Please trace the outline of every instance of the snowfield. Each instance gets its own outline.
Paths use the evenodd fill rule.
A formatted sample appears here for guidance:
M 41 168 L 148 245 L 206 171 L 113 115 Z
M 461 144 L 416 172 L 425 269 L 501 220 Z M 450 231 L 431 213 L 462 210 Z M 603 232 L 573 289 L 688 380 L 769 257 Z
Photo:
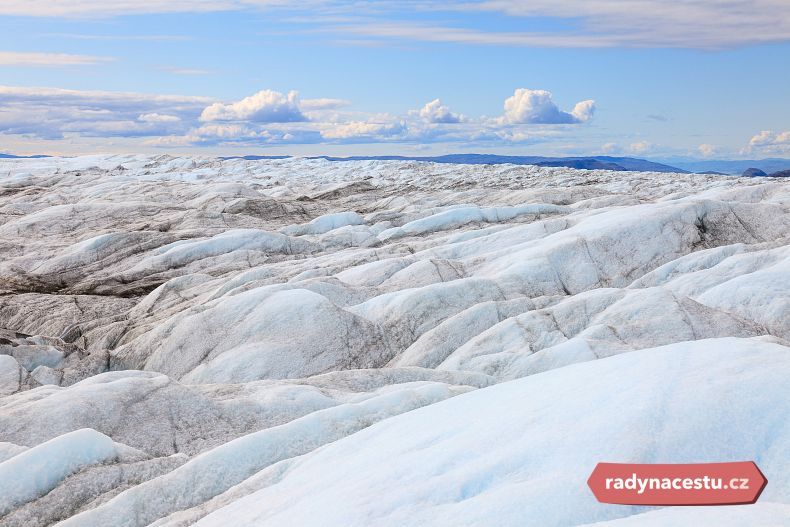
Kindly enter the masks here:
M 0 161 L 0 526 L 226 526 L 365 526 L 786 525 L 790 519 L 790 184 L 780 179 L 496 165 L 459 165 L 393 161 L 331 162 L 319 159 L 228 160 L 126 155 Z M 757 505 L 736 507 L 648 508 L 599 504 L 585 484 L 596 462 L 668 463 L 755 460 L 769 481 Z

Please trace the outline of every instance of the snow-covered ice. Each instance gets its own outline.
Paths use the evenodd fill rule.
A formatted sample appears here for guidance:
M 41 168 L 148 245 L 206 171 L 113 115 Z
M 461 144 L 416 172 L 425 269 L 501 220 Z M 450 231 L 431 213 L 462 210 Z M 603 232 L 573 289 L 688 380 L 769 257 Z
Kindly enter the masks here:
M 530 376 L 467 394 L 387 420 L 296 461 L 278 481 L 207 516 L 199 525 L 220 526 L 231 517 L 236 525 L 468 525 L 523 525 L 562 526 L 638 513 L 638 508 L 598 504 L 585 483 L 597 461 L 646 463 L 756 460 L 770 482 L 763 495 L 764 500 L 786 502 L 790 497 L 790 439 L 786 403 L 790 396 L 790 355 L 783 346 L 747 339 L 726 338 L 691 342 L 643 350 Z M 711 381 L 699 383 L 701 372 Z
M 120 155 L 0 161 L 0 524 L 5 525 L 433 525 L 758 525 L 787 523 L 790 502 L 790 229 L 790 187 L 783 179 L 608 171 L 509 165 L 456 165 L 393 161 L 330 162 L 322 159 L 231 160 Z M 723 461 L 755 460 L 770 481 L 758 505 L 732 508 L 660 509 L 600 505 L 584 482 L 597 461 L 648 462 Z

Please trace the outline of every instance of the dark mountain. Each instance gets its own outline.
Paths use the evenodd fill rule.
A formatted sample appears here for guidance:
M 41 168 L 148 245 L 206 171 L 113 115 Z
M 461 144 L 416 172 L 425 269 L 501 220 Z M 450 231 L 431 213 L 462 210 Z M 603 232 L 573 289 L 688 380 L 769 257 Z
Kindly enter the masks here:
M 758 168 L 747 168 L 741 175 L 745 177 L 766 177 L 768 174 L 762 170 Z
M 685 173 L 688 171 L 680 167 L 637 158 L 625 157 L 599 156 L 593 158 L 602 161 L 615 163 L 630 171 L 643 171 L 664 172 Z
M 773 172 L 769 174 L 769 177 L 790 177 L 790 170 L 780 170 L 782 171 Z

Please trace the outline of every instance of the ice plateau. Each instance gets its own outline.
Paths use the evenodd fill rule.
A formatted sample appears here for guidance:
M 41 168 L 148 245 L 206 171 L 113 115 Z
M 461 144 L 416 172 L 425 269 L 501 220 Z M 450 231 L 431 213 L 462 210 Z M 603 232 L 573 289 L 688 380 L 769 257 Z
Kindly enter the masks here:
M 404 161 L 347 161 L 296 158 L 251 160 L 137 155 L 0 160 L 0 526 L 130 526 L 607 525 L 785 525 L 790 519 L 790 184 L 781 178 L 610 171 L 511 165 L 462 165 Z M 585 483 L 597 461 L 666 463 L 755 460 L 770 482 L 756 505 L 721 508 L 649 508 L 598 504 Z

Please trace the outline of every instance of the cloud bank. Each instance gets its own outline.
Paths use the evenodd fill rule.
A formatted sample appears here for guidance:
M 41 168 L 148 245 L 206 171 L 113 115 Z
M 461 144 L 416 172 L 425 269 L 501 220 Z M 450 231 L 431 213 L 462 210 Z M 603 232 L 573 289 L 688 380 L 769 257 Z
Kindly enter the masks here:
M 62 139 L 70 134 L 92 137 L 142 137 L 182 133 L 188 129 L 188 123 L 195 122 L 203 109 L 213 101 L 209 98 L 201 97 L 98 91 L 86 91 L 51 88 L 36 88 L 0 86 L 0 133 L 8 135 L 20 135 L 41 139 Z
M 283 144 L 311 144 L 402 143 L 421 144 L 471 142 L 501 145 L 540 141 L 557 134 L 557 130 L 586 122 L 593 116 L 593 101 L 581 101 L 569 112 L 562 111 L 554 103 L 550 92 L 543 90 L 518 89 L 504 102 L 505 113 L 498 118 L 466 117 L 453 111 L 437 98 L 418 109 L 409 110 L 399 115 L 365 112 L 348 109 L 350 101 L 334 98 L 301 99 L 296 91 L 285 93 L 265 89 L 236 101 L 218 101 L 203 97 L 39 88 L 0 87 L 0 134 L 48 140 L 79 137 L 146 138 L 147 144 L 160 147 L 221 145 L 252 146 Z

